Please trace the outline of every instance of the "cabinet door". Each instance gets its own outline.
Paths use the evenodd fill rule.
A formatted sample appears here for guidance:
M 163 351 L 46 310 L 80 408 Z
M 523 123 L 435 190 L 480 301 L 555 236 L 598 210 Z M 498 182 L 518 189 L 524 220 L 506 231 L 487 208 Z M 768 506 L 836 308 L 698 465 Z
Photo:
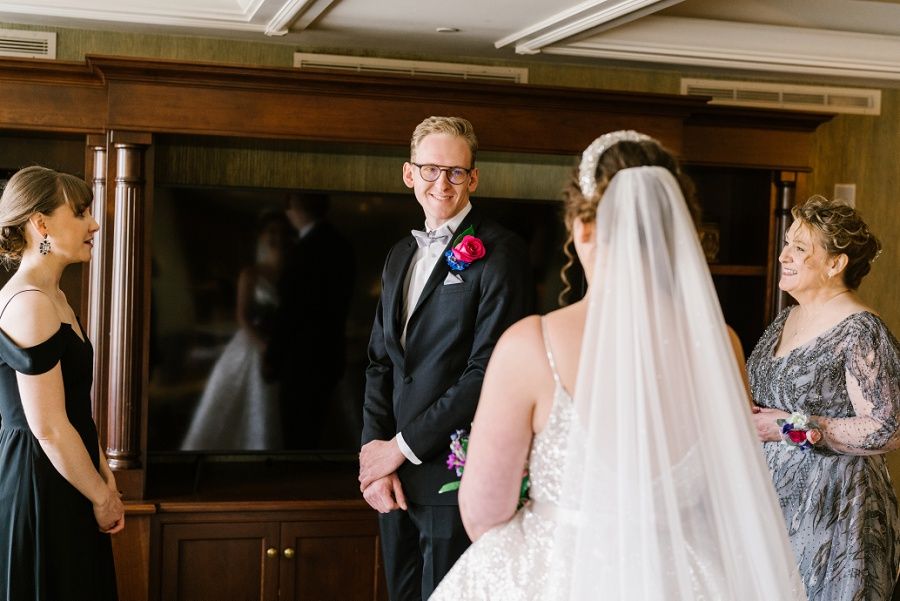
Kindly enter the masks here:
M 278 601 L 278 522 L 244 523 L 163 523 L 161 531 L 162 550 L 161 599 L 168 601 L 243 600 Z
M 380 564 L 380 544 L 377 521 L 371 518 L 357 520 L 290 522 L 282 523 L 281 536 L 281 556 L 280 601 L 330 601 L 338 599 L 369 600 L 385 599 L 382 568 Z

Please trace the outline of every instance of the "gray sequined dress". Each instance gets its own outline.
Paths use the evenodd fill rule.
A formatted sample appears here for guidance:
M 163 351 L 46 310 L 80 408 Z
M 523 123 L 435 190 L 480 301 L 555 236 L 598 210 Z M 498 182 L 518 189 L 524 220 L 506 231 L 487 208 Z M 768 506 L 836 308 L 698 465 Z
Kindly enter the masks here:
M 840 419 L 831 423 L 828 433 L 846 448 L 844 453 L 819 447 L 806 451 L 777 442 L 763 442 L 765 455 L 781 505 L 791 541 L 810 601 L 889 600 L 900 561 L 900 514 L 882 450 L 889 445 L 894 446 L 900 418 L 900 345 L 879 317 L 867 312 L 855 313 L 811 341 L 780 357 L 774 356 L 790 308 L 782 312 L 765 331 L 747 362 L 753 398 L 759 406 Z M 858 381 L 859 399 L 853 407 L 847 386 L 853 386 Z

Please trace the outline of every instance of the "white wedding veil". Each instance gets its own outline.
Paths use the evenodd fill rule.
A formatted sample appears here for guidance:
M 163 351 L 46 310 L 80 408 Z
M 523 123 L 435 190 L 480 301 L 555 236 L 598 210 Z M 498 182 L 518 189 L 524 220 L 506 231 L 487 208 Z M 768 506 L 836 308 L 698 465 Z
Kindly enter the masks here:
M 596 254 L 574 401 L 574 416 L 563 466 L 563 494 L 551 554 L 551 582 L 541 598 L 608 601 L 761 600 L 806 600 L 803 587 L 761 447 L 750 420 L 748 401 L 706 262 L 678 182 L 667 168 L 646 166 L 622 169 L 613 177 L 598 206 L 595 225 Z M 587 150 L 579 186 L 590 197 L 596 165 L 604 143 Z M 632 142 L 649 139 L 632 131 L 628 133 Z

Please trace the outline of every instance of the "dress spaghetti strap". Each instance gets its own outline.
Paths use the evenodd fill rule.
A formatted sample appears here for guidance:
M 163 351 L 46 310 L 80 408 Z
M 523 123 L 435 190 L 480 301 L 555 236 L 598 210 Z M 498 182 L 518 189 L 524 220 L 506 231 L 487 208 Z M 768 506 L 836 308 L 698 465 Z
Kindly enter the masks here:
M 543 340 L 548 361 L 555 383 L 557 387 L 562 387 L 560 376 L 559 376 L 555 360 L 550 343 L 545 316 L 541 316 L 540 318 Z
M 35 291 L 43 293 L 40 289 L 24 289 L 12 294 L 0 311 L 0 319 L 2 316 L 9 304 L 12 300 L 14 298 L 21 293 L 31 291 Z

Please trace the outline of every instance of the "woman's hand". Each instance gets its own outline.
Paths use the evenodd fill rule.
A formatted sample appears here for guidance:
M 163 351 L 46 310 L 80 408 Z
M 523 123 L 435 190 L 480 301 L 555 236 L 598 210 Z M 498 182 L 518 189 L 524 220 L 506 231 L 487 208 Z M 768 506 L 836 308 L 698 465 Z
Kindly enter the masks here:
M 107 485 L 108 493 L 105 499 L 100 503 L 93 503 L 93 510 L 99 528 L 103 533 L 112 534 L 119 532 L 124 528 L 124 506 L 121 500 L 120 494 L 115 488 L 115 482 L 112 478 L 112 486 Z
M 762 442 L 776 442 L 782 440 L 781 429 L 776 422 L 776 420 L 789 418 L 791 415 L 784 411 L 772 408 L 754 406 L 752 418 L 759 438 Z

